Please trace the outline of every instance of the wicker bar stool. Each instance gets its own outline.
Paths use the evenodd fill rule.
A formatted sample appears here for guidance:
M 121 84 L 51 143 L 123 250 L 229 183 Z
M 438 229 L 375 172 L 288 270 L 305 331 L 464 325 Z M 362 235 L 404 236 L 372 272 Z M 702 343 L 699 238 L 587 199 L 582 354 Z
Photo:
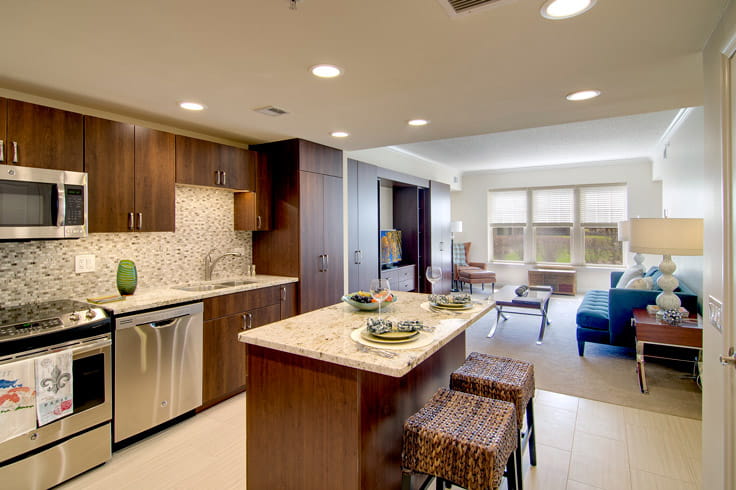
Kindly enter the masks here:
M 521 457 L 524 447 L 528 445 L 530 462 L 532 466 L 536 466 L 536 447 L 533 408 L 533 399 L 535 388 L 533 364 L 529 362 L 475 352 L 472 352 L 466 359 L 462 366 L 451 374 L 450 385 L 451 389 L 494 399 L 508 401 L 515 405 L 518 428 L 518 437 L 517 452 L 519 489 L 522 487 L 522 461 Z M 526 434 L 522 433 L 524 412 L 526 412 L 527 426 Z
M 442 388 L 435 393 L 431 400 L 405 422 L 403 432 L 402 465 L 402 490 L 411 489 L 411 474 L 415 472 L 436 477 L 436 489 L 453 484 L 471 490 L 496 490 L 500 484 L 503 476 L 507 476 L 509 490 L 516 490 L 517 454 L 516 412 L 513 404 L 506 402 L 453 391 Z

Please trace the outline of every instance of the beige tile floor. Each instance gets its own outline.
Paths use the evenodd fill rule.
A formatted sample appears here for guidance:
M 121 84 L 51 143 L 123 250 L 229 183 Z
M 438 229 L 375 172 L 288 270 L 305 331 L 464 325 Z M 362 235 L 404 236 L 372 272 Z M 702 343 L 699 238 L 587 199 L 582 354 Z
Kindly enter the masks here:
M 701 421 L 665 415 L 539 390 L 535 398 L 538 462 L 536 467 L 529 467 L 528 456 L 524 456 L 524 490 L 694 490 L 700 488 L 701 463 L 700 458 Z M 142 441 L 114 453 L 111 461 L 62 485 L 61 489 L 217 489 L 244 488 L 244 425 L 245 395 L 241 395 Z

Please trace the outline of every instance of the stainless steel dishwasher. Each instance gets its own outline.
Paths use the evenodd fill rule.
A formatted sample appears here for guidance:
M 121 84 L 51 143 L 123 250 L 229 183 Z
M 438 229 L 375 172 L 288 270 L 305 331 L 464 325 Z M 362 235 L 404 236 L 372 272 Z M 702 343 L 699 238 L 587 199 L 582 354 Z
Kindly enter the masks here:
M 147 430 L 196 408 L 202 404 L 203 348 L 203 303 L 197 303 L 116 318 L 115 326 L 114 413 L 113 422 L 115 443 Z

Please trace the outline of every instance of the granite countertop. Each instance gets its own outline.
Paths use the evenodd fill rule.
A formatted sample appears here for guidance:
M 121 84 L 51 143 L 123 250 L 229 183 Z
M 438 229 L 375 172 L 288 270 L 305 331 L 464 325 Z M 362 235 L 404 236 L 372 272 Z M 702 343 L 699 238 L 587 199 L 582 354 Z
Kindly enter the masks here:
M 184 285 L 175 285 L 164 287 L 137 289 L 133 295 L 126 296 L 125 300 L 98 305 L 116 315 L 124 314 L 152 308 L 199 300 L 211 297 L 267 287 L 276 286 L 297 282 L 298 278 L 292 277 L 265 275 L 260 275 L 219 278 L 211 281 L 192 283 L 196 284 L 214 284 L 229 281 L 240 281 L 245 280 L 254 282 L 248 284 L 205 291 L 185 291 L 173 288 Z M 80 298 L 79 301 L 87 302 L 87 298 Z
M 437 351 L 495 307 L 495 302 L 481 302 L 471 311 L 463 313 L 452 312 L 442 313 L 432 312 L 421 305 L 427 301 L 427 294 L 393 292 L 398 298 L 397 302 L 382 310 L 382 317 L 392 320 L 420 320 L 425 326 L 435 327 L 435 331 L 428 334 L 434 337 L 429 345 L 412 349 L 392 349 L 397 355 L 393 358 L 381 357 L 375 353 L 359 351 L 355 341 L 351 339 L 351 334 L 355 329 L 365 326 L 367 318 L 378 316 L 376 311 L 360 311 L 344 302 L 240 333 L 239 340 L 243 342 L 363 370 L 396 377 L 403 376 Z

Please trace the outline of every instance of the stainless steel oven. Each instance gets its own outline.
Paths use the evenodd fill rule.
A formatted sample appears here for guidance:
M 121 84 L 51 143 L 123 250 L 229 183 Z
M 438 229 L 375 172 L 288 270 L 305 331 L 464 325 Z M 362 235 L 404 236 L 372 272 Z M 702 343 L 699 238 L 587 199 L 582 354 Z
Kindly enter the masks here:
M 87 173 L 5 165 L 0 165 L 0 240 L 48 239 L 77 238 L 87 236 L 88 226 L 88 194 Z
M 71 414 L 0 443 L 0 479 L 3 487 L 31 489 L 49 488 L 110 459 L 112 447 L 111 434 L 112 404 L 112 356 L 111 323 L 104 310 L 82 303 L 70 301 L 52 302 L 0 310 L 0 369 L 7 364 L 35 359 L 53 353 L 69 351 L 72 359 L 73 410 Z

